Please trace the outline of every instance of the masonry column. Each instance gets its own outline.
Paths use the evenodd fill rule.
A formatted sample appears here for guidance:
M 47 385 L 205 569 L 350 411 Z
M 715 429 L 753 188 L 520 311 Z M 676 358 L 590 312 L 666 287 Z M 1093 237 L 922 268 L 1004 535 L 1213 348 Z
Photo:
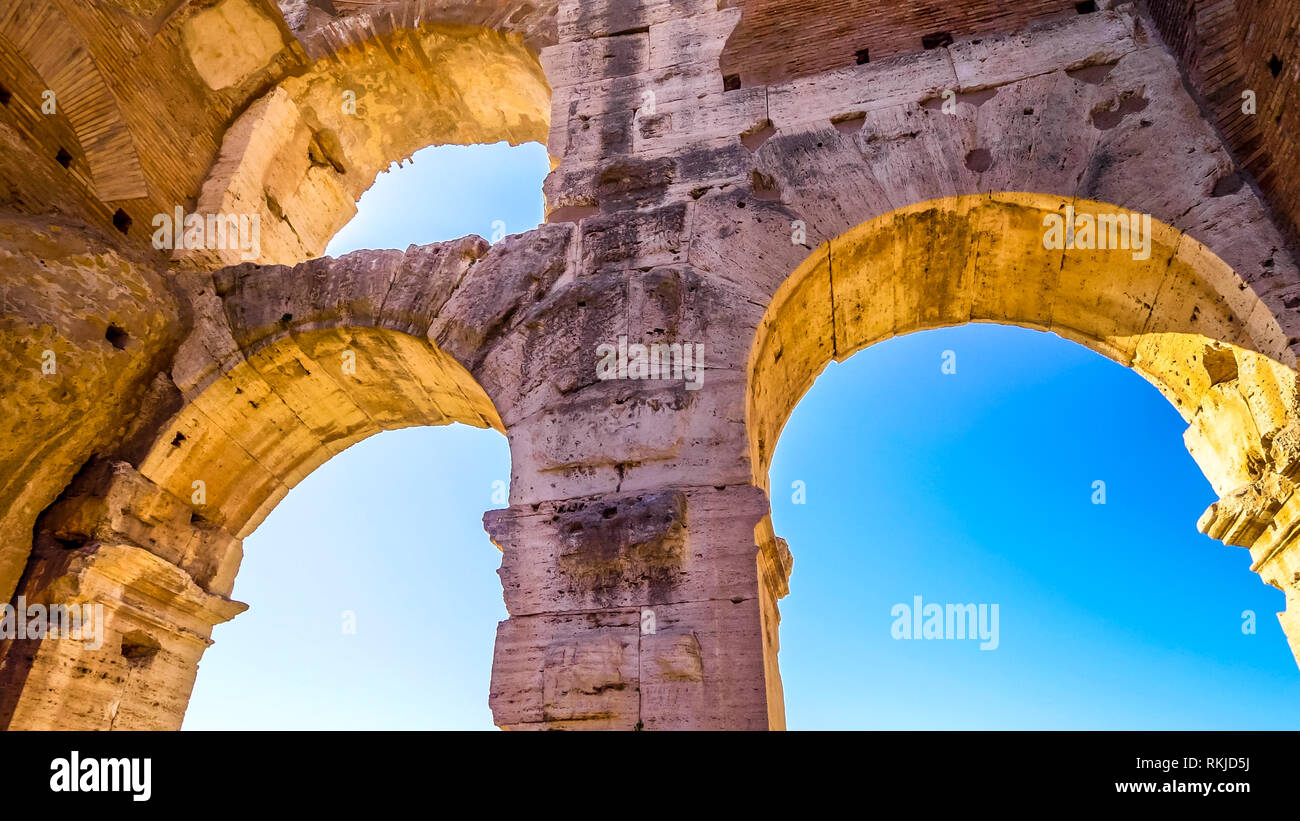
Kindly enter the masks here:
M 509 509 L 488 513 L 484 525 L 504 554 L 500 572 L 510 618 L 499 627 L 489 702 L 498 725 L 514 729 L 766 729 L 784 726 L 776 659 L 776 600 L 785 590 L 790 560 L 770 531 L 768 497 L 751 481 L 745 421 L 748 354 L 768 296 L 744 256 L 752 249 L 783 278 L 808 250 L 790 244 L 791 214 L 772 212 L 772 197 L 749 197 L 756 167 L 750 138 L 769 126 L 765 89 L 730 89 L 719 71 L 720 56 L 742 13 L 711 0 L 582 1 L 564 0 L 558 8 L 559 43 L 541 54 L 554 93 L 548 150 L 559 165 L 545 183 L 549 221 L 577 224 L 564 275 L 482 362 L 467 365 L 494 398 L 510 440 L 513 471 Z M 757 222 L 777 229 L 775 243 L 728 253 Z M 454 352 L 455 339 L 443 332 L 433 341 Z M 517 397 L 499 386 L 519 386 Z
M 767 729 L 769 725 L 763 634 L 763 609 L 753 531 L 766 512 L 765 495 L 751 487 L 661 489 L 629 494 L 607 494 L 490 512 L 486 525 L 504 555 L 500 573 L 511 618 L 499 627 L 490 703 L 498 724 L 509 729 Z
M 246 605 L 228 599 L 241 554 L 240 543 L 216 528 L 194 521 L 190 507 L 155 486 L 124 462 L 95 462 L 80 474 L 68 491 L 38 522 L 35 547 L 13 603 L 33 615 L 54 606 L 78 609 L 84 618 L 80 634 L 36 635 L 0 643 L 0 728 L 42 730 L 179 730 L 197 674 L 198 661 L 210 643 L 211 628 L 246 610 Z

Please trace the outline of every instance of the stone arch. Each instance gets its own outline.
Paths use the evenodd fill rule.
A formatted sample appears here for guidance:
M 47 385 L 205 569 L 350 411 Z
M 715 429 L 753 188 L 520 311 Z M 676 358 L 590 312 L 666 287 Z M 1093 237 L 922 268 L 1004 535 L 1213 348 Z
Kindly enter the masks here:
M 490 398 L 512 445 L 511 507 L 489 517 L 511 616 L 499 629 L 490 699 L 497 723 L 513 727 L 781 727 L 775 608 L 790 566 L 771 530 L 746 411 L 754 337 L 773 336 L 765 313 L 819 292 L 778 290 L 806 262 L 830 290 L 844 238 L 877 217 L 898 228 L 870 235 L 899 257 L 917 247 L 958 281 L 921 280 L 947 300 L 918 322 L 970 321 L 991 296 L 1019 295 L 1029 307 L 1007 315 L 1067 332 L 1140 366 L 1192 417 L 1197 457 L 1225 494 L 1202 525 L 1218 538 L 1250 546 L 1266 579 L 1293 584 L 1290 524 L 1297 518 L 1290 370 L 1300 349 L 1300 273 L 1263 200 L 1196 103 L 1174 57 L 1129 4 L 1084 15 L 991 21 L 989 33 L 962 37 L 960 7 L 942 16 L 955 41 L 930 49 L 909 30 L 880 44 L 802 36 L 799 53 L 819 59 L 792 72 L 732 74 L 734 55 L 787 64 L 795 52 L 742 54 L 741 19 L 804 25 L 788 3 L 412 0 L 367 4 L 232 0 L 185 4 L 125 0 L 59 6 L 93 49 L 130 129 L 151 196 L 121 203 L 121 224 L 55 156 L 73 126 L 53 121 L 44 135 L 0 133 L 18 217 L 0 224 L 6 352 L 28 364 L 57 347 L 59 378 L 14 380 L 4 397 L 10 412 L 0 499 L 0 586 L 12 593 L 37 527 L 48 541 L 28 565 L 22 588 L 122 602 L 169 642 L 133 628 L 92 680 L 28 645 L 0 647 L 0 726 L 174 726 L 209 627 L 239 608 L 221 593 L 237 540 L 279 490 L 251 464 L 255 453 L 289 478 L 363 428 L 303 416 L 320 397 L 294 404 L 289 373 L 356 342 L 400 373 L 428 367 L 422 345 L 453 359 Z M 559 165 L 544 185 L 551 225 L 493 246 L 444 293 L 415 288 L 420 304 L 392 313 L 401 265 L 427 251 L 310 261 L 386 162 L 437 141 L 541 138 Z M 1136 322 L 1134 303 L 1076 301 L 1075 323 L 1031 308 L 1041 293 L 1012 276 L 973 286 L 967 312 L 950 298 L 967 273 L 944 247 L 922 244 L 929 227 L 1006 243 L 1009 225 L 1035 210 L 1004 191 L 1119 204 L 1163 222 L 1167 270 L 1191 268 L 1195 277 L 1129 282 L 1160 322 Z M 251 210 L 267 222 L 265 261 L 301 266 L 219 272 L 236 261 L 216 253 L 165 260 L 148 246 L 150 218 L 179 206 L 217 212 Z M 639 337 L 705 344 L 708 388 L 600 379 L 592 372 L 597 345 Z M 186 451 L 250 462 L 206 514 L 190 506 Z M 525 76 L 517 98 L 485 99 L 463 60 L 499 56 Z M 221 430 L 195 436 L 207 401 L 277 436 Z M 808 354 L 805 372 L 850 349 L 837 335 L 878 315 L 861 311 Z M 428 392 L 399 398 L 409 420 L 446 412 Z M 826 22 L 888 20 L 844 3 Z M 241 373 L 277 391 L 251 407 Z M 344 119 L 341 92 L 358 85 L 358 98 L 360 120 Z M 890 332 L 920 303 L 891 301 Z M 1198 374 L 1189 384 L 1157 370 L 1163 361 Z M 1047 282 L 1095 282 L 1064 266 Z M 14 110 L 40 77 L 25 67 Z M 1285 99 L 1260 95 L 1262 123 Z M 654 610 L 656 633 L 641 633 L 642 608 Z M 77 241 L 91 222 L 110 236 Z M 172 541 L 152 552 L 145 529 Z M 913 206 L 950 197 L 964 206 Z
M 1126 220 L 1142 216 L 1104 203 L 1028 193 L 953 196 L 921 203 L 874 218 L 822 244 L 782 285 L 769 306 L 750 357 L 750 435 L 753 478 L 764 486 L 773 445 L 787 416 L 825 365 L 892 336 L 969 322 L 996 322 L 1052 331 L 1130 367 L 1152 382 L 1193 425 L 1205 412 L 1210 390 L 1246 370 L 1268 381 L 1272 402 L 1259 410 L 1274 415 L 1256 420 L 1262 433 L 1281 429 L 1294 399 L 1279 380 L 1295 364 L 1295 354 L 1282 344 L 1275 320 L 1231 269 L 1194 238 L 1152 219 L 1149 259 L 1129 250 L 1045 250 L 1045 218 L 1073 209 L 1077 214 L 1116 215 Z M 1230 453 L 1223 441 L 1198 454 L 1213 485 L 1221 494 L 1260 476 L 1251 474 L 1266 449 L 1259 436 L 1244 453 Z
M 356 213 L 356 201 L 390 165 L 430 145 L 546 141 L 550 119 L 550 89 L 538 57 L 521 36 L 479 26 L 447 23 L 425 23 L 340 48 L 314 63 L 301 75 L 287 77 L 250 105 L 225 133 L 220 152 L 197 197 L 197 214 L 257 215 L 261 224 L 260 246 L 250 260 L 266 264 L 293 264 L 322 255 L 329 240 Z M 251 258 L 234 249 L 214 252 L 178 254 L 188 266 L 235 264 Z
M 229 327 L 214 329 L 225 348 L 214 351 L 212 335 L 195 335 L 183 345 L 177 361 L 185 364 L 188 354 L 202 358 L 203 367 L 174 371 L 173 378 L 187 401 L 141 453 L 140 472 L 178 497 L 189 498 L 191 483 L 209 470 L 205 519 L 220 524 L 238 539 L 248 534 L 297 480 L 346 447 L 382 430 L 459 422 L 482 428 L 503 429 L 494 405 L 463 365 L 427 338 L 430 329 L 453 290 L 489 250 L 482 238 L 469 239 L 400 251 L 315 260 L 293 268 L 245 265 L 216 272 L 209 289 L 200 286 L 194 296 L 225 316 Z
M 570 227 L 550 226 L 490 246 L 478 237 L 398 251 L 366 252 L 311 261 L 292 268 L 246 264 L 208 274 L 181 274 L 182 284 L 198 319 L 154 389 L 166 413 L 141 420 L 136 437 L 112 458 L 93 458 L 36 524 L 35 545 L 18 593 L 31 601 L 104 603 L 106 645 L 89 651 L 76 642 L 14 641 L 0 649 L 6 696 L 0 700 L 0 723 L 10 728 L 179 728 L 211 628 L 245 609 L 229 598 L 242 555 L 242 542 L 294 485 L 331 456 L 378 431 L 455 422 L 507 432 L 493 395 L 510 402 L 509 365 L 486 362 L 490 341 L 510 327 L 510 316 L 551 285 L 563 269 Z
M 258 261 L 296 264 L 319 255 L 330 237 L 355 212 L 355 201 L 387 164 L 430 144 L 545 140 L 550 120 L 550 91 L 537 53 L 555 39 L 553 4 L 403 3 L 323 21 L 317 18 L 295 38 L 266 0 L 225 0 L 178 9 L 149 23 L 160 31 L 136 62 L 159 67 L 150 77 L 179 77 L 195 83 L 186 116 L 149 116 L 150 129 L 137 127 L 124 146 L 111 94 L 101 123 L 83 105 L 85 94 L 58 92 L 59 116 L 47 118 L 29 110 L 50 71 L 93 92 L 104 85 L 141 88 L 140 94 L 118 96 L 126 115 L 143 97 L 167 111 L 180 111 L 175 95 L 190 87 L 179 81 L 163 95 L 134 73 L 126 80 L 80 46 L 59 57 L 57 45 L 90 36 L 86 19 L 42 2 L 35 17 L 0 15 L 0 45 L 22 82 L 0 90 L 26 134 L 52 155 L 56 146 L 72 149 L 73 161 L 62 171 L 88 186 L 108 183 L 123 197 L 123 217 L 135 227 L 113 230 L 109 210 L 94 206 L 105 225 L 75 242 L 63 227 L 6 222 L 3 252 L 15 271 L 0 287 L 6 318 L 6 347 L 16 359 L 39 361 L 51 330 L 58 330 L 59 379 L 32 380 L 8 400 L 16 408 L 41 396 L 43 425 L 35 428 L 14 413 L 5 456 L 15 471 L 0 492 L 0 590 L 11 596 L 31 548 L 31 525 L 96 453 L 115 458 L 125 438 L 141 435 L 135 414 L 156 415 L 155 402 L 171 399 L 166 371 L 191 318 L 204 313 L 174 282 L 244 261 L 240 250 L 180 252 L 166 260 L 150 246 L 157 214 L 257 215 L 263 227 Z M 356 87 L 360 117 L 347 117 L 321 101 Z M 32 174 L 29 190 L 62 193 L 59 184 Z M 21 314 L 56 320 L 33 334 Z M 48 436 L 59 422 L 79 426 L 71 436 Z M 89 279 L 73 267 L 104 267 L 106 275 Z M 80 126 L 93 120 L 99 124 L 83 146 Z M 67 30 L 43 46 L 41 37 L 51 26 Z M 129 333 L 117 344 L 105 339 L 113 330 Z M 15 153 L 13 168 L 32 159 Z M 40 232 L 54 231 L 58 247 Z
M 950 197 L 918 203 L 866 221 L 820 245 L 779 288 L 762 319 L 748 361 L 747 423 L 753 484 L 766 489 L 773 448 L 791 412 L 825 366 L 892 336 L 972 322 L 1011 324 L 1057 333 L 1135 370 L 1160 390 L 1190 424 L 1185 438 L 1190 451 L 1222 499 L 1208 510 L 1199 525 L 1208 535 L 1251 549 L 1254 570 L 1289 597 L 1283 623 L 1298 654 L 1296 554 L 1291 513 L 1296 465 L 1295 438 L 1300 411 L 1294 355 L 1271 314 L 1235 272 L 1196 239 L 1152 219 L 1149 256 L 1130 250 L 1045 249 L 1045 220 L 1069 207 L 1079 214 L 1141 216 L 1105 203 L 1032 193 L 994 193 Z M 777 543 L 769 518 L 759 525 L 759 543 Z M 776 620 L 774 597 L 764 617 Z

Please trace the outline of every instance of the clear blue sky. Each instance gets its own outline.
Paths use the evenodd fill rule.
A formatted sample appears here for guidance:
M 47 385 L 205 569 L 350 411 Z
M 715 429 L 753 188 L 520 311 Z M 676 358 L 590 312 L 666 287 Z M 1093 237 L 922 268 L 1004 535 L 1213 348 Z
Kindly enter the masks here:
M 1137 374 L 1056 336 L 1016 328 L 974 325 L 889 340 L 828 369 L 797 408 L 777 447 L 772 475 L 774 523 L 796 557 L 790 596 L 782 601 L 781 663 L 790 728 L 1107 728 L 1126 729 L 1299 728 L 1300 676 L 1275 616 L 1284 598 L 1249 571 L 1249 555 L 1199 535 L 1194 522 L 1215 496 L 1182 444 L 1183 423 L 1171 406 Z M 360 443 L 311 474 L 248 540 L 234 595 L 251 610 L 217 629 L 202 663 L 185 728 L 491 729 L 486 702 L 496 621 L 506 618 L 496 572 L 501 557 L 481 528 L 481 514 L 494 506 L 493 482 L 509 479 L 509 449 L 496 432 L 454 427 L 389 432 Z M 328 252 L 419 244 L 476 233 L 489 238 L 498 219 L 514 234 L 539 223 L 546 156 L 540 145 L 425 149 L 407 168 L 382 176 Z M 919 595 L 925 603 L 999 605 L 998 649 L 981 651 L 976 640 L 894 640 L 892 608 Z M 956 374 L 941 372 L 944 351 L 956 353 Z M 1243 634 L 1243 610 L 1256 613 L 1256 633 Z M 1105 505 L 1093 504 L 1095 481 L 1105 481 Z M 792 502 L 795 481 L 805 486 L 805 503 Z M 354 613 L 356 633 L 344 632 L 345 613 Z

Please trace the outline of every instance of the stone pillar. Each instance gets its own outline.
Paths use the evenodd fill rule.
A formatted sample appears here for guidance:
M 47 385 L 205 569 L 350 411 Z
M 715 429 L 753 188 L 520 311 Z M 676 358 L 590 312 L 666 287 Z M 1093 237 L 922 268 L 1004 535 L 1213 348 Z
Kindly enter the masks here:
M 559 165 L 545 182 L 549 221 L 578 223 L 566 276 L 523 320 L 531 335 L 514 349 L 502 345 L 475 375 L 484 386 L 516 383 L 524 388 L 517 402 L 493 392 L 510 439 L 513 467 L 510 509 L 487 513 L 484 525 L 504 554 L 500 571 L 509 617 L 498 630 L 490 699 L 497 725 L 513 729 L 762 729 L 784 726 L 776 661 L 777 602 L 790 567 L 770 529 L 767 495 L 750 481 L 745 420 L 746 359 L 765 299 L 735 268 L 747 264 L 699 245 L 701 265 L 692 264 L 691 250 L 701 230 L 735 232 L 750 203 L 737 201 L 753 180 L 754 155 L 743 139 L 768 125 L 764 89 L 727 89 L 718 60 L 741 12 L 709 0 L 561 1 L 558 12 L 559 42 L 541 54 L 553 92 L 549 151 Z M 659 344 L 702 350 L 699 379 L 598 374 L 598 347 Z M 695 225 L 699 205 L 714 215 Z
M 227 598 L 240 557 L 239 541 L 195 518 L 188 506 L 157 488 L 124 463 L 98 462 L 85 469 L 66 494 L 38 522 L 35 548 L 13 603 L 34 614 L 52 605 L 80 608 L 86 619 L 80 635 L 47 635 L 0 643 L 0 728 L 48 730 L 179 729 L 195 681 L 199 659 L 210 644 L 211 628 L 246 610 L 246 606 Z
M 754 531 L 767 512 L 766 495 L 754 487 L 666 488 L 630 494 L 610 494 L 496 510 L 485 515 L 485 526 L 504 554 L 500 573 L 510 618 L 499 625 L 490 701 L 498 725 L 511 729 L 767 729 L 769 723 L 764 644 L 764 609 Z

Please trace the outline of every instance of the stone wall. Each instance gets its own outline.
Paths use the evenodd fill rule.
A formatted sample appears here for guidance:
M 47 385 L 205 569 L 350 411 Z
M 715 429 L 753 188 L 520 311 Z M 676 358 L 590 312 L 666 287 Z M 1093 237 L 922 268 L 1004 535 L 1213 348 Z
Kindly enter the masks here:
M 1179 70 L 1184 47 L 1166 48 L 1146 10 L 1042 3 L 999 15 L 986 2 L 956 3 L 937 17 L 833 5 L 825 61 L 806 43 L 776 56 L 773 35 L 810 13 L 789 4 L 667 0 L 541 4 L 420 2 L 332 15 L 315 2 L 224 0 L 164 12 L 104 2 L 76 12 L 50 0 L 42 13 L 126 30 L 123 39 L 174 72 L 116 63 L 108 46 L 93 50 L 130 130 L 149 197 L 105 204 L 90 176 L 63 179 L 35 156 L 77 127 L 38 133 L 12 114 L 0 137 L 32 155 L 30 172 L 5 164 L 12 214 L 0 227 L 4 305 L 0 341 L 20 366 L 4 388 L 6 484 L 0 486 L 0 588 L 31 601 L 102 601 L 113 641 L 97 650 L 47 638 L 0 645 L 0 724 L 12 728 L 178 728 L 211 627 L 243 610 L 231 597 L 244 539 L 296 483 L 339 450 L 382 429 L 459 422 L 504 431 L 512 454 L 509 507 L 486 514 L 509 616 L 499 627 L 489 700 L 498 725 L 516 729 L 776 729 L 785 726 L 778 661 L 780 608 L 797 551 L 772 531 L 766 468 L 787 415 L 824 367 L 888 336 L 978 320 L 1048 329 L 1138 370 L 1188 419 L 1187 445 L 1222 498 L 1200 521 L 1206 533 L 1251 550 L 1255 569 L 1289 597 L 1282 625 L 1300 649 L 1296 360 L 1300 336 L 1300 271 L 1285 238 L 1287 205 L 1265 198 Z M 377 172 L 425 144 L 544 138 L 555 167 L 545 183 L 548 224 L 489 246 L 481 238 L 314 260 Z M 173 207 L 258 213 L 269 229 L 259 258 L 160 253 L 110 219 L 118 205 L 137 224 Z M 1152 219 L 1148 254 L 1046 247 L 1043 220 L 1066 209 Z M 703 354 L 663 379 L 606 378 L 601 359 L 640 344 Z M 147 85 L 184 85 L 208 110 L 187 120 L 142 105 Z M 871 34 L 868 60 L 844 58 L 854 32 Z M 34 70 L 15 95 L 39 100 L 40 61 L 24 58 Z M 66 370 L 40 372 L 47 347 Z M 356 112 L 334 106 L 358 89 Z M 951 39 L 913 43 L 934 28 Z M 224 31 L 256 33 L 231 44 Z

